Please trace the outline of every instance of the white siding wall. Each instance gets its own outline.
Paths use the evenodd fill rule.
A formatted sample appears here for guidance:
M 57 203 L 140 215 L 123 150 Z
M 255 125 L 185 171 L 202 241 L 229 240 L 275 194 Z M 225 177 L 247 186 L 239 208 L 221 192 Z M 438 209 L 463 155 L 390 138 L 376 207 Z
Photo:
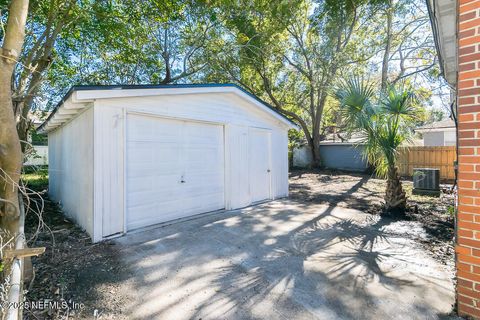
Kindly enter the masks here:
M 456 144 L 456 132 L 454 131 L 430 131 L 432 132 L 427 132 L 423 133 L 424 146 L 455 146 Z
M 66 215 L 74 220 L 81 226 L 93 237 L 93 108 L 89 108 L 72 121 L 54 131 L 49 133 L 49 195 L 53 200 L 61 202 L 61 205 Z
M 96 223 L 107 225 L 120 229 L 118 224 L 120 213 L 123 217 L 124 195 L 123 174 L 124 162 L 123 139 L 126 113 L 153 114 L 171 118 L 212 122 L 225 125 L 226 175 L 226 209 L 232 209 L 244 207 L 250 204 L 248 177 L 248 128 L 253 127 L 271 129 L 271 181 L 273 199 L 288 196 L 288 128 L 279 121 L 234 94 L 228 93 L 216 93 L 212 94 L 188 94 L 165 96 L 132 97 L 100 99 L 95 102 L 95 125 L 96 131 L 101 137 L 96 136 L 95 145 L 95 166 L 102 166 L 96 172 L 95 183 L 96 189 L 102 192 L 96 192 L 95 215 L 99 220 L 102 215 L 104 221 L 96 220 Z M 95 238 L 101 237 L 101 231 L 97 229 Z M 111 216 L 99 213 L 109 211 Z M 107 230 L 103 227 L 104 235 Z
M 124 140 L 124 116 L 122 108 L 118 108 L 104 105 L 100 101 L 95 103 L 94 114 L 94 129 L 95 133 L 94 148 L 94 158 L 95 176 L 94 180 L 95 196 L 95 219 L 94 241 L 101 240 L 103 237 L 124 231 Z
M 289 185 L 288 176 L 288 130 L 278 130 L 277 128 L 272 136 L 272 164 L 274 175 L 273 173 L 272 180 L 273 195 L 275 199 L 276 198 L 284 197 L 288 196 L 288 183 Z
M 454 131 L 445 131 L 444 134 L 444 145 L 447 146 L 455 146 L 456 144 L 456 132 Z
M 424 146 L 444 146 L 444 132 L 442 131 L 435 131 L 433 132 L 426 132 L 423 134 Z
M 288 127 L 279 120 L 233 93 L 192 94 L 99 99 L 94 102 L 94 106 L 72 121 L 49 134 L 50 152 L 50 192 L 54 200 L 61 200 L 66 212 L 91 234 L 95 242 L 109 235 L 125 231 L 124 215 L 125 201 L 124 193 L 125 165 L 125 154 L 126 114 L 151 114 L 168 118 L 203 121 L 225 125 L 225 183 L 226 210 L 244 207 L 250 204 L 248 169 L 248 136 L 250 127 L 268 129 L 271 134 L 271 199 L 288 196 Z

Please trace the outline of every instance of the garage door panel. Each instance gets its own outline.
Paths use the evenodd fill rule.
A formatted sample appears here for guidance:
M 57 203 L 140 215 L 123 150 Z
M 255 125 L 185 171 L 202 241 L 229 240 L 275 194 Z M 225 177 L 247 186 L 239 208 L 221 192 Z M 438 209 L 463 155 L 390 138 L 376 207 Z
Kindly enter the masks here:
M 152 163 L 152 161 L 153 155 L 151 151 L 142 149 L 140 148 L 133 148 L 129 150 L 128 151 L 130 155 L 131 155 L 129 159 L 130 163 L 133 166 L 137 166 L 139 167 L 146 166 Z
M 153 190 L 156 190 L 156 192 L 168 192 L 175 189 L 180 187 L 179 179 L 176 174 L 171 174 L 169 175 L 162 175 L 161 177 L 155 176 L 130 176 L 128 189 L 130 193 L 141 192 L 145 192 Z
M 151 137 L 153 134 L 153 125 L 149 123 L 145 124 L 143 122 L 141 117 L 133 116 L 129 116 L 128 130 L 128 134 L 127 141 L 140 140 L 141 140 L 141 137 Z
M 135 115 L 128 115 L 127 126 L 127 228 L 132 229 L 183 217 L 224 208 L 224 155 L 223 126 Z M 132 123 L 134 130 L 129 130 Z
M 148 179 L 149 178 L 153 176 L 154 176 L 151 171 L 155 169 L 155 165 L 154 165 L 150 163 L 141 167 L 139 166 L 133 166 L 128 170 L 127 175 L 127 179 L 140 178 Z
M 128 180 L 129 182 L 128 189 L 129 193 L 142 192 L 146 192 L 152 189 L 153 185 L 154 179 L 153 177 L 135 176 L 130 176 Z
M 185 133 L 189 138 L 188 142 L 189 141 L 193 142 L 210 141 L 214 141 L 219 142 L 223 139 L 223 135 L 219 135 L 223 130 L 222 126 L 207 124 L 190 122 L 186 128 Z
M 148 223 L 150 219 L 151 214 L 153 213 L 156 207 L 155 204 L 145 204 L 137 206 L 128 206 L 127 209 L 127 213 L 133 210 L 136 212 L 141 213 L 143 214 L 137 214 L 133 220 L 131 216 L 127 215 L 127 224 L 129 229 L 133 229 L 141 227 L 147 225 L 146 223 Z
M 175 139 L 183 134 L 183 130 L 182 127 L 183 121 L 179 120 L 169 119 L 162 119 L 156 118 L 158 119 L 154 119 L 153 130 L 153 135 L 149 137 L 151 139 L 155 141 L 174 141 L 179 142 Z M 158 121 L 155 120 L 159 120 L 162 124 L 158 126 Z
M 215 175 L 218 175 L 217 171 L 216 173 L 216 168 L 212 167 L 207 167 L 210 162 L 206 161 L 201 161 L 203 162 L 191 163 L 187 165 L 189 166 L 185 167 L 185 172 L 187 176 L 193 176 L 199 174 L 203 174 L 204 176 L 208 175 L 212 175 L 212 180 Z
M 174 144 L 156 143 L 151 143 L 152 153 L 153 154 L 155 163 L 164 162 L 170 162 L 177 161 L 180 156 L 182 149 L 178 144 L 179 143 Z
M 219 186 L 215 187 L 204 185 L 196 185 L 198 186 L 185 187 L 184 190 L 191 195 L 187 198 L 195 198 L 205 196 L 208 198 L 212 195 L 223 193 L 223 187 L 219 185 Z
M 165 189 L 160 192 L 155 190 L 154 191 L 140 192 L 132 192 L 133 197 L 132 197 L 130 202 L 127 203 L 127 207 L 134 208 L 149 204 L 161 205 L 163 207 L 159 208 L 157 206 L 157 213 L 159 213 L 160 208 L 163 212 L 164 208 L 163 206 L 167 207 L 173 203 L 181 202 L 181 198 L 175 198 L 172 196 L 175 192 L 175 190 L 169 189 L 169 190 Z M 159 216 L 160 214 L 155 214 Z
M 151 149 L 157 147 L 153 145 L 148 148 L 140 147 L 134 147 L 128 148 L 128 165 L 127 176 L 130 178 L 141 176 L 147 177 L 150 176 L 156 176 L 160 178 L 165 175 L 171 175 L 172 171 L 176 171 L 180 170 L 180 164 L 178 160 L 180 156 L 180 148 L 176 146 L 172 148 L 168 148 L 163 145 L 155 149 Z
M 217 148 L 211 147 L 196 147 L 187 150 L 186 154 L 187 160 L 187 166 L 194 165 L 200 165 L 211 168 L 213 166 L 206 166 L 209 164 L 215 165 L 216 164 L 223 164 L 223 162 L 219 163 L 217 159 L 222 157 L 223 151 Z
M 178 163 L 178 161 L 174 161 L 173 159 L 168 161 L 159 161 L 157 162 L 153 161 L 143 164 L 142 163 L 131 165 L 131 171 L 127 173 L 129 177 L 136 177 L 140 175 L 145 176 L 155 176 L 160 177 L 164 175 L 168 175 L 172 174 L 172 171 L 177 170 L 182 170 Z
M 128 134 L 127 141 L 146 141 L 150 142 L 154 141 L 163 142 L 174 142 L 178 141 L 177 139 L 182 133 L 181 127 L 178 126 L 182 121 L 172 120 L 166 120 L 162 121 L 162 125 L 158 127 L 158 122 L 159 118 L 155 118 L 141 115 L 129 115 Z M 147 121 L 144 119 L 152 119 L 152 121 Z
M 132 208 L 136 209 L 145 207 L 146 206 L 156 206 L 156 210 L 155 214 L 149 216 L 153 219 L 156 217 L 161 218 L 164 212 L 173 211 L 178 211 L 178 205 L 182 201 L 179 199 L 173 199 L 169 200 L 165 199 L 159 199 L 158 194 L 154 193 L 144 192 L 146 193 L 139 193 L 128 203 L 127 208 Z M 136 211 L 135 214 L 130 216 L 134 221 L 137 217 L 141 217 L 145 215 L 142 211 Z M 157 207 L 161 204 L 161 208 Z M 158 211 L 161 209 L 161 212 Z
M 151 203 L 140 206 L 132 207 L 128 207 L 128 210 L 138 213 L 134 216 L 127 218 L 127 224 L 131 230 L 132 229 L 139 228 L 174 219 L 178 214 L 178 209 L 179 201 L 172 201 L 168 203 L 165 203 L 162 207 L 162 215 L 158 215 L 159 209 L 157 203 Z
M 219 189 L 223 190 L 224 180 L 224 176 L 217 173 L 208 172 L 204 173 L 200 172 L 195 173 L 187 174 L 186 173 L 185 178 L 187 181 L 185 188 L 207 188 L 203 191 L 208 192 L 215 192 L 214 189 Z
M 223 209 L 223 201 L 218 200 L 223 193 L 222 191 L 218 193 L 211 193 L 207 196 L 201 195 L 194 197 L 189 198 L 184 205 L 186 211 L 189 215 L 197 213 L 214 211 L 219 209 L 219 207 Z
M 142 163 L 149 162 L 156 161 L 154 162 L 172 161 L 176 158 L 178 158 L 178 154 L 182 151 L 178 143 L 145 142 L 145 141 L 137 142 L 139 141 L 130 141 L 129 145 L 128 150 L 130 156 L 129 160 L 133 163 Z

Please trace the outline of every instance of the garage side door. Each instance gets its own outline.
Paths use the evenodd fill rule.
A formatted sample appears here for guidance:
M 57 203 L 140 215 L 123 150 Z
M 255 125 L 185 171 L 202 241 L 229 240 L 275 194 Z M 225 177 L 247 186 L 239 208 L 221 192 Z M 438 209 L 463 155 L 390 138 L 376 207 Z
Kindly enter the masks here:
M 218 210 L 224 208 L 224 180 L 223 127 L 220 126 L 130 114 L 127 121 L 127 159 L 126 174 L 127 192 L 126 196 L 127 206 L 127 229 L 133 229 L 209 211 Z
M 271 198 L 271 162 L 270 131 L 265 129 L 249 128 L 249 183 L 250 199 L 252 203 L 266 200 Z

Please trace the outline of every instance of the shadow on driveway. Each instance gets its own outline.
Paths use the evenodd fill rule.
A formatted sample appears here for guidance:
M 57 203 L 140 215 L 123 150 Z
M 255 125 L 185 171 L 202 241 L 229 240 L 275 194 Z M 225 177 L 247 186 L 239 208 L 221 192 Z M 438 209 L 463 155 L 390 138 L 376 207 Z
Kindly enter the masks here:
M 421 224 L 414 221 L 397 221 L 365 214 L 357 210 L 337 206 L 337 202 L 316 203 L 295 198 L 275 201 L 246 209 L 204 216 L 197 219 L 128 235 L 116 240 L 123 262 L 130 266 L 132 287 L 135 297 L 129 307 L 128 318 L 145 319 L 327 319 L 433 319 L 446 317 L 450 312 L 454 301 L 453 282 L 443 267 L 429 256 L 415 240 L 426 236 Z M 361 188 L 368 178 L 362 178 L 343 195 L 343 200 Z

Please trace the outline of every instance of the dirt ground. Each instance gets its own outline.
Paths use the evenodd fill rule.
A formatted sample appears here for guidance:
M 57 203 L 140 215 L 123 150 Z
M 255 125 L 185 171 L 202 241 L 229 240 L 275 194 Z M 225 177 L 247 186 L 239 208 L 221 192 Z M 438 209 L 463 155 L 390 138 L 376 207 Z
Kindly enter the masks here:
M 317 203 L 328 203 L 360 210 L 376 215 L 382 213 L 382 203 L 386 185 L 386 180 L 372 178 L 370 175 L 346 173 L 331 171 L 315 171 L 295 170 L 290 173 L 290 198 Z M 454 218 L 453 214 L 454 200 L 454 195 L 451 191 L 451 185 L 441 185 L 442 192 L 440 197 L 435 197 L 416 195 L 412 195 L 413 182 L 405 180 L 402 185 L 407 193 L 409 210 L 405 218 L 421 222 L 429 238 L 418 237 L 416 240 L 422 243 L 435 258 L 444 264 L 453 277 L 454 273 Z
M 116 295 L 120 287 L 126 285 L 129 273 L 128 266 L 122 265 L 118 260 L 117 249 L 111 241 L 93 244 L 87 234 L 62 214 L 61 210 L 57 204 L 51 201 L 45 193 L 46 185 L 33 180 L 30 186 L 33 190 L 40 192 L 45 205 L 43 219 L 46 226 L 37 231 L 38 223 L 38 217 L 32 212 L 28 213 L 25 224 L 26 237 L 31 247 L 46 247 L 45 253 L 32 259 L 34 270 L 34 279 L 30 284 L 25 286 L 27 302 L 35 302 L 49 300 L 65 303 L 62 307 L 52 311 L 43 307 L 24 310 L 24 319 L 91 319 L 97 317 L 101 319 L 119 319 L 126 303 L 124 295 Z M 34 203 L 40 204 L 39 196 L 33 195 L 30 200 Z
M 125 295 L 115 294 L 128 287 L 130 271 L 128 266 L 120 263 L 117 245 L 110 241 L 92 244 L 88 235 L 63 216 L 57 204 L 51 202 L 44 192 L 45 206 L 44 221 L 49 228 L 41 228 L 35 239 L 30 242 L 29 246 L 43 246 L 47 248 L 45 254 L 32 259 L 35 275 L 26 295 L 27 301 L 36 301 L 46 299 L 60 300 L 68 302 L 70 308 L 55 311 L 41 310 L 24 311 L 25 319 L 92 319 L 95 315 L 102 319 L 121 319 L 126 304 Z M 305 202 L 333 204 L 362 210 L 372 214 L 380 214 L 385 182 L 366 175 L 313 171 L 293 171 L 290 175 L 290 197 Z M 442 262 L 453 276 L 453 216 L 448 213 L 454 201 L 453 194 L 445 193 L 439 198 L 411 195 L 412 183 L 405 180 L 404 185 L 409 197 L 409 203 L 412 209 L 406 218 L 421 221 L 429 237 L 418 239 L 431 253 L 434 258 Z M 26 233 L 28 239 L 35 235 L 39 219 L 33 214 L 27 214 Z M 31 186 L 38 191 L 44 190 L 46 186 L 38 183 Z M 73 310 L 74 303 L 82 303 L 82 309 Z

